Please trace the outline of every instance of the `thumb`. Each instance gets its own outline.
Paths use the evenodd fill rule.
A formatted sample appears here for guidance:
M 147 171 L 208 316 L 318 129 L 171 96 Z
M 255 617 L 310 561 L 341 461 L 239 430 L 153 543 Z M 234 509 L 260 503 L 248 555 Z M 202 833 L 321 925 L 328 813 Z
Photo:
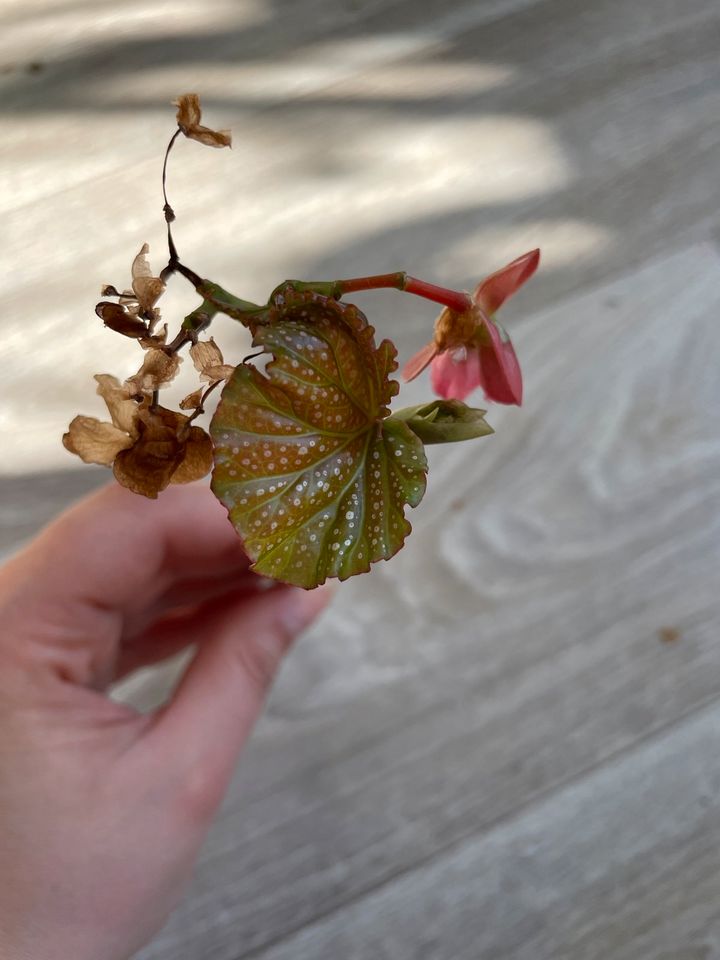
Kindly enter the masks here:
M 297 588 L 281 587 L 253 597 L 229 601 L 208 617 L 195 655 L 168 704 L 160 710 L 145 738 L 145 746 L 151 753 L 149 760 L 154 765 L 170 766 L 168 783 L 179 777 L 178 789 L 185 794 L 201 815 L 211 817 L 219 804 L 234 770 L 238 756 L 252 729 L 283 657 L 296 637 L 319 615 L 329 600 L 331 590 L 322 588 L 307 592 Z

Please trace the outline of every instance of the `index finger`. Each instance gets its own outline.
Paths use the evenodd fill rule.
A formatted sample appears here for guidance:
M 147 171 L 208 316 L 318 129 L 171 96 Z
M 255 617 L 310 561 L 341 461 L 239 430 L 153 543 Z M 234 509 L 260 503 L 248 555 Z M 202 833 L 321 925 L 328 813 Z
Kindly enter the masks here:
M 81 501 L 50 524 L 30 546 L 7 565 L 0 579 L 0 595 L 10 589 L 15 599 L 25 598 L 29 614 L 38 603 L 97 606 L 122 613 L 132 613 L 147 606 L 175 581 L 200 576 L 226 575 L 247 570 L 249 562 L 223 508 L 206 486 L 171 487 L 152 502 L 113 483 Z

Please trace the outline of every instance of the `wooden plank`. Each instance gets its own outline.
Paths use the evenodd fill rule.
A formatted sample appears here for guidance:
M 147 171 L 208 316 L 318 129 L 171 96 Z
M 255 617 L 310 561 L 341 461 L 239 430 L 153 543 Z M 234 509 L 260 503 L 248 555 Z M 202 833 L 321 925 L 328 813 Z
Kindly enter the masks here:
M 345 586 L 330 617 L 295 651 L 220 821 L 206 846 L 191 897 L 146 957 L 191 957 L 203 951 L 228 960 L 290 933 L 470 835 L 718 696 L 720 681 L 716 652 L 718 612 L 714 588 L 706 574 L 720 562 L 720 446 L 715 429 L 717 342 L 712 333 L 720 297 L 720 261 L 714 247 L 694 247 L 528 320 L 519 341 L 527 360 L 529 406 L 520 416 L 507 411 L 484 457 L 469 447 L 434 454 L 428 494 L 416 532 L 393 564 Z M 661 643 L 658 630 L 677 627 L 683 639 L 673 646 Z M 487 505 L 476 499 L 479 490 L 492 491 Z
M 94 17 L 89 20 L 84 5 L 55 4 L 46 0 L 31 9 L 0 10 L 0 54 L 4 67 L 0 80 L 4 93 L 0 110 L 9 117 L 4 144 L 9 189 L 0 198 L 0 209 L 11 210 L 51 195 L 61 189 L 106 176 L 144 159 L 156 163 L 158 144 L 168 137 L 169 102 L 190 86 L 202 90 L 208 109 L 225 109 L 238 130 L 266 107 L 312 96 L 343 79 L 377 69 L 388 62 L 426 48 L 444 38 L 522 8 L 537 0 L 495 0 L 486 4 L 465 3 L 450 9 L 439 0 L 418 5 L 409 0 L 390 0 L 346 6 L 325 0 L 288 4 L 274 16 L 248 0 L 229 9 L 225 3 L 178 4 L 169 30 L 166 5 L 160 0 L 124 3 L 122 18 L 108 0 L 93 0 Z M 92 116 L 92 136 L 81 134 Z M 27 156 L 30 136 L 35 150 Z M 67 136 L 71 126 L 77 135 Z
M 717 747 L 720 730 L 720 708 L 715 705 L 498 825 L 492 830 L 462 843 L 431 863 L 399 877 L 361 901 L 325 919 L 275 947 L 252 955 L 260 960 L 308 960 L 322 957 L 450 960 L 601 960 L 609 956 L 622 960 L 698 960 L 715 956 L 720 932 L 720 850 L 712 840 L 720 829 L 720 764 Z M 238 939 L 235 956 L 242 956 L 242 941 Z

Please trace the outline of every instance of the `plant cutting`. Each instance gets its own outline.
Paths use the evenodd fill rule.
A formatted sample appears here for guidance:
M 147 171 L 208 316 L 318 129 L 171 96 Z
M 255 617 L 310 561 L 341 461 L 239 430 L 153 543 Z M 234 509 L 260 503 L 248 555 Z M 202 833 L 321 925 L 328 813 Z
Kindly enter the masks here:
M 178 126 L 165 153 L 162 181 L 169 254 L 167 265 L 155 275 L 145 244 L 132 262 L 130 289 L 105 288 L 96 312 L 109 330 L 136 340 L 145 353 L 140 368 L 123 382 L 108 374 L 96 375 L 97 389 L 108 407 L 109 420 L 76 416 L 62 440 L 66 448 L 87 462 L 111 466 L 118 482 L 139 495 L 154 498 L 170 484 L 191 482 L 212 473 L 211 488 L 225 507 L 257 574 L 310 589 L 333 577 L 343 580 L 369 570 L 371 563 L 394 556 L 412 529 L 404 511 L 419 504 L 425 491 L 428 468 L 424 445 L 476 439 L 493 433 L 482 410 L 463 403 L 477 386 L 494 402 L 520 405 L 523 380 L 512 343 L 495 318 L 496 310 L 537 270 L 539 251 L 530 252 L 481 282 L 473 294 L 447 289 L 399 272 L 331 281 L 283 281 L 261 305 L 241 299 L 215 282 L 201 277 L 180 260 L 171 229 L 175 216 L 166 193 L 167 160 L 179 135 L 219 149 L 231 145 L 230 133 L 202 126 L 198 96 L 189 93 L 176 101 Z M 412 407 L 393 411 L 390 404 L 398 392 L 396 348 L 388 338 L 376 343 L 375 331 L 361 310 L 346 299 L 351 293 L 390 287 L 441 304 L 433 340 L 405 365 L 405 379 L 412 379 L 431 363 L 433 388 L 440 397 Z M 171 338 L 157 306 L 169 281 L 177 274 L 192 285 L 201 301 Z M 219 313 L 244 325 L 252 334 L 255 352 L 236 364 L 228 363 L 218 344 L 204 333 Z M 201 384 L 173 410 L 160 404 L 161 392 L 177 374 L 186 348 Z M 222 392 L 208 432 L 196 422 L 216 389 Z

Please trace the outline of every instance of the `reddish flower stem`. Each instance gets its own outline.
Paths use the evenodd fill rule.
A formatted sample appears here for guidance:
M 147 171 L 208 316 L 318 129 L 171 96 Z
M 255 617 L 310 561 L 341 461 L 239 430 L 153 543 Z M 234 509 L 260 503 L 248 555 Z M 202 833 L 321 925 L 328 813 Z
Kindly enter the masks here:
M 382 288 L 395 288 L 441 304 L 456 312 L 463 313 L 471 307 L 472 301 L 468 294 L 441 287 L 410 276 L 403 272 L 340 280 L 335 283 L 341 295 L 354 292 Z

